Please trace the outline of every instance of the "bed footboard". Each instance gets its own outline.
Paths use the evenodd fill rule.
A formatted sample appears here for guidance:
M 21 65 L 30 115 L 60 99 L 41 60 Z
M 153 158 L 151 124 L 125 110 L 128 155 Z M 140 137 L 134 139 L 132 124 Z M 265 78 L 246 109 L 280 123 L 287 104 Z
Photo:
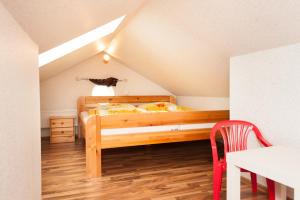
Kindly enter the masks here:
M 86 135 L 85 135 L 86 155 L 86 172 L 89 177 L 96 177 L 101 176 L 101 134 L 99 134 L 100 130 L 100 125 L 101 121 L 100 120 L 100 116 L 96 115 L 90 117 L 86 124 L 85 129 Z
M 220 121 L 229 119 L 229 110 L 201 111 L 174 112 L 158 113 L 142 113 L 130 114 L 114 115 L 100 116 L 96 114 L 96 109 L 94 114 L 89 116 L 87 122 L 81 119 L 80 113 L 84 111 L 89 111 L 89 114 L 94 111 L 86 106 L 90 104 L 111 102 L 109 103 L 139 103 L 163 101 L 175 103 L 176 101 L 174 97 L 170 96 L 128 96 L 106 97 L 80 97 L 78 100 L 78 117 L 80 125 L 81 134 L 79 134 L 79 140 L 82 135 L 85 139 L 86 151 L 86 172 L 89 177 L 97 177 L 101 176 L 101 149 L 143 145 L 176 142 L 192 141 L 197 140 L 209 139 L 210 128 L 205 128 L 189 130 L 184 130 L 146 133 L 141 134 L 115 135 L 101 135 L 101 129 L 125 128 L 136 127 L 153 126 L 185 124 L 206 123 L 214 123 Z

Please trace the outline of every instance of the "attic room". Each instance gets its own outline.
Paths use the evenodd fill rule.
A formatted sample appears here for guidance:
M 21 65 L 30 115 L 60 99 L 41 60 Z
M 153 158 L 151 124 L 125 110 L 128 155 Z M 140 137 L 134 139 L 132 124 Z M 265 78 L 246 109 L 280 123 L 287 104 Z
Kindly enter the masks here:
M 298 170 L 300 155 L 300 120 L 298 116 L 300 109 L 300 0 L 254 0 L 250 1 L 236 0 L 221 1 L 215 0 L 72 0 L 0 0 L 0 32 L 1 108 L 2 112 L 0 134 L 1 145 L 0 184 L 0 198 L 6 200 L 77 200 L 81 199 L 124 200 L 239 200 L 273 200 L 300 199 L 300 176 Z

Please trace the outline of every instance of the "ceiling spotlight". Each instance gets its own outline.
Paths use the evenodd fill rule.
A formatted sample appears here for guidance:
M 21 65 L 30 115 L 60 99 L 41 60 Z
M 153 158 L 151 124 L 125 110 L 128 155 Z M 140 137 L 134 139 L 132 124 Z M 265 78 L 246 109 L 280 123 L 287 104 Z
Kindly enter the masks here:
M 104 63 L 108 63 L 111 57 L 107 54 L 106 53 L 103 55 L 103 59 Z

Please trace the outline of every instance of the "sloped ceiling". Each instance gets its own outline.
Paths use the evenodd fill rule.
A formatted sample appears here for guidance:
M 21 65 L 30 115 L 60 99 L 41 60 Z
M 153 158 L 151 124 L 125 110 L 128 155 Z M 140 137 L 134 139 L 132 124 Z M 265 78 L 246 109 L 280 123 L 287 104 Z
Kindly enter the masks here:
M 228 0 L 224 1 L 216 0 L 152 0 L 147 3 L 122 31 L 116 36 L 112 44 L 116 47 L 112 55 L 121 60 L 136 71 L 161 85 L 176 95 L 209 96 L 220 96 L 225 97 L 229 95 L 229 57 L 237 55 L 293 43 L 300 42 L 300 0 L 253 0 L 249 1 L 241 0 Z
M 40 52 L 43 52 L 59 45 L 78 36 L 98 27 L 106 23 L 123 15 L 130 13 L 139 7 L 144 1 L 140 0 L 132 0 L 128 1 L 120 0 L 1 0 L 10 12 L 25 30 L 39 46 Z
M 126 20 L 123 21 L 123 26 L 146 0 L 132 0 L 128 1 L 120 0 L 25 0 L 1 0 L 6 7 L 23 28 L 38 45 L 40 53 L 50 49 L 70 40 L 103 25 L 121 16 L 126 15 Z M 80 49 L 75 51 L 40 68 L 40 80 L 42 81 L 60 73 L 65 70 L 93 56 L 99 52 L 98 43 L 109 44 L 114 35 L 114 33 L 99 40 L 87 45 Z
M 40 47 L 40 52 L 45 51 L 89 31 L 125 14 L 130 15 L 117 33 L 104 39 L 106 43 L 110 43 L 113 50 L 109 53 L 118 60 L 142 75 L 159 84 L 176 95 L 223 97 L 229 96 L 229 57 L 288 44 L 300 42 L 300 0 L 253 0 L 249 1 L 241 0 L 143 0 L 81 0 L 1 0 L 25 30 Z M 71 66 L 88 58 L 97 53 L 95 49 L 95 43 L 87 46 L 41 68 L 41 78 L 46 79 L 57 74 Z

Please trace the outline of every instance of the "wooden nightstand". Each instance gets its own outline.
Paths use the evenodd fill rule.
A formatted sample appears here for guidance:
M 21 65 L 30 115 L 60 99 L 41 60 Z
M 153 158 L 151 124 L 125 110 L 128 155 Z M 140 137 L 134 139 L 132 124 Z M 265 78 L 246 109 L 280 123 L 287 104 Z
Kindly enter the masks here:
M 54 116 L 50 117 L 50 143 L 57 143 L 70 142 L 74 142 L 75 140 L 74 126 L 75 118 L 74 116 Z

